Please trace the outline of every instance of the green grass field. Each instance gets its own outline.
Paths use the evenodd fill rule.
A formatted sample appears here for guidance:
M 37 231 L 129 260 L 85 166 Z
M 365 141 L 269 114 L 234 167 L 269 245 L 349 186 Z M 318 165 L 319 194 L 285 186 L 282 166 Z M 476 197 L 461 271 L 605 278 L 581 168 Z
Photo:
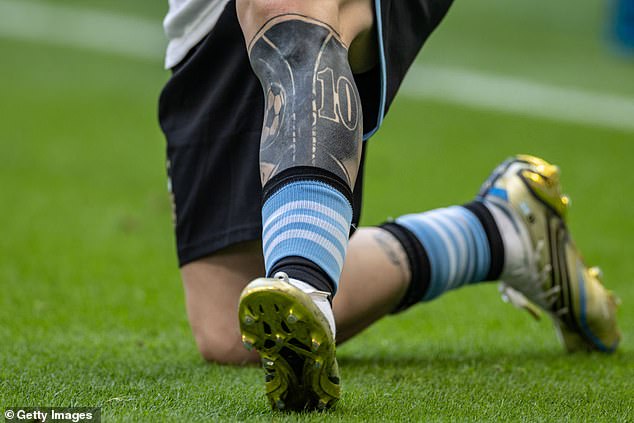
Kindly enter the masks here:
M 176 260 L 164 166 L 164 142 L 157 123 L 156 100 L 167 75 L 159 61 L 141 61 L 93 51 L 0 37 L 0 296 L 0 409 L 12 406 L 102 406 L 104 421 L 207 421 L 211 420 L 336 421 L 634 421 L 634 172 L 634 132 L 496 113 L 440 102 L 402 97 L 395 103 L 380 134 L 369 142 L 363 223 L 380 224 L 386 217 L 468 201 L 495 164 L 518 151 L 542 156 L 562 166 L 562 182 L 573 200 L 569 224 L 588 262 L 602 265 L 607 283 L 623 300 L 619 315 L 623 338 L 619 351 L 611 356 L 563 353 L 548 320 L 537 321 L 501 301 L 493 284 L 464 289 L 380 322 L 338 349 L 344 393 L 336 409 L 325 413 L 293 414 L 271 413 L 264 397 L 262 370 L 205 364 L 198 355 L 187 322 Z M 419 62 L 458 67 L 634 97 L 634 63 L 612 56 L 602 37 L 605 14 L 600 0 L 513 3 L 497 0 L 458 3 L 420 57 Z M 69 4 L 155 19 L 158 27 L 166 5 L 156 1 L 51 0 L 51 4 Z

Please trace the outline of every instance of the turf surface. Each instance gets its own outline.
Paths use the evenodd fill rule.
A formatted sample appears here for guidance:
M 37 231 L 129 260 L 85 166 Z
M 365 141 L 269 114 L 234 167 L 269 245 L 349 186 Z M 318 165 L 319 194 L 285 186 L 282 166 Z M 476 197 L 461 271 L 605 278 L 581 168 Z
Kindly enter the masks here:
M 634 154 L 634 134 L 479 111 L 451 105 L 401 98 L 396 102 L 380 134 L 370 142 L 363 222 L 374 225 L 389 216 L 468 201 L 494 166 L 511 153 L 524 152 L 543 156 L 563 167 L 563 184 L 573 200 L 569 223 L 589 263 L 601 263 L 608 284 L 623 300 L 619 318 L 624 339 L 618 352 L 611 356 L 562 353 L 548 321 L 537 322 L 500 301 L 493 284 L 464 289 L 397 316 L 385 319 L 339 349 L 344 395 L 336 409 L 324 414 L 288 415 L 270 412 L 263 395 L 262 372 L 257 367 L 239 368 L 205 364 L 199 358 L 187 324 L 172 238 L 169 202 L 165 191 L 164 142 L 156 123 L 156 99 L 167 76 L 160 65 L 89 52 L 0 39 L 2 91 L 0 95 L 0 205 L 0 406 L 102 406 L 105 421 L 306 420 L 377 421 L 381 420 L 632 421 L 634 417 L 634 291 L 633 280 L 634 178 L 629 165 Z M 634 94 L 633 64 L 611 57 L 602 43 L 600 2 L 539 2 L 540 13 L 532 6 L 489 0 L 477 4 L 459 3 L 421 57 L 422 61 L 473 68 L 614 93 Z M 70 4 L 102 8 L 159 19 L 164 7 L 152 1 L 65 1 Z

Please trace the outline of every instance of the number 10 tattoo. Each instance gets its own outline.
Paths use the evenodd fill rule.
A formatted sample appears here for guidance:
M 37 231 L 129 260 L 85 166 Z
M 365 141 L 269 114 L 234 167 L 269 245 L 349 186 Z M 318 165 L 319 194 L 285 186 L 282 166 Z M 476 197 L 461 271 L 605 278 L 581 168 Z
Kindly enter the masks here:
M 324 23 L 298 15 L 285 15 L 275 18 L 263 26 L 250 43 L 249 55 L 252 66 L 264 89 L 265 101 L 265 113 L 261 138 L 260 157 L 261 176 L 263 185 L 273 176 L 286 169 L 298 166 L 318 167 L 334 173 L 352 188 L 356 179 L 359 164 L 362 133 L 362 115 L 361 104 L 348 61 L 347 50 L 334 30 Z

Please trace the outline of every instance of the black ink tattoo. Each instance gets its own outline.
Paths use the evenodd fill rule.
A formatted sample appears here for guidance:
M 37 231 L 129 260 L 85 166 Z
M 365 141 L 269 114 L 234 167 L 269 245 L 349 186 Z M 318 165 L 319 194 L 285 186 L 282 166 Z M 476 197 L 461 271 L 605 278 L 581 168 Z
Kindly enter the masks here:
M 398 267 L 404 279 L 405 280 L 409 281 L 411 273 L 407 256 L 403 248 L 398 241 L 390 234 L 382 230 L 378 230 L 373 236 L 377 244 L 385 254 L 386 256 L 394 266 Z
M 361 103 L 348 62 L 347 50 L 333 29 L 318 21 L 297 15 L 291 15 L 293 19 L 280 21 L 275 18 L 263 26 L 250 44 L 249 55 L 252 66 L 264 89 L 265 101 L 265 114 L 260 145 L 260 161 L 263 185 L 276 174 L 291 167 L 300 166 L 318 167 L 329 171 L 342 178 L 350 187 L 354 186 L 359 164 L 362 132 L 362 118 Z

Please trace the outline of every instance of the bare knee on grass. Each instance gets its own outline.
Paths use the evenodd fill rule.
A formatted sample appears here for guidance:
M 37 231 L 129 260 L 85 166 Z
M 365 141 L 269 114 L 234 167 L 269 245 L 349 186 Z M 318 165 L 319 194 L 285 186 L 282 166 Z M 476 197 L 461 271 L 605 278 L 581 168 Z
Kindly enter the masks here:
M 181 269 L 185 292 L 187 313 L 195 340 L 202 357 L 207 361 L 231 364 L 240 364 L 257 361 L 257 354 L 246 350 L 241 343 L 238 320 L 238 304 L 241 291 L 252 280 L 264 274 L 263 260 L 259 242 L 251 242 L 233 246 L 204 258 L 185 265 Z
M 224 336 L 216 337 L 214 333 L 197 335 L 196 340 L 200 354 L 205 361 L 212 363 L 241 365 L 257 361 L 257 355 L 247 351 L 242 344 L 238 337 L 231 337 L 231 339 Z

